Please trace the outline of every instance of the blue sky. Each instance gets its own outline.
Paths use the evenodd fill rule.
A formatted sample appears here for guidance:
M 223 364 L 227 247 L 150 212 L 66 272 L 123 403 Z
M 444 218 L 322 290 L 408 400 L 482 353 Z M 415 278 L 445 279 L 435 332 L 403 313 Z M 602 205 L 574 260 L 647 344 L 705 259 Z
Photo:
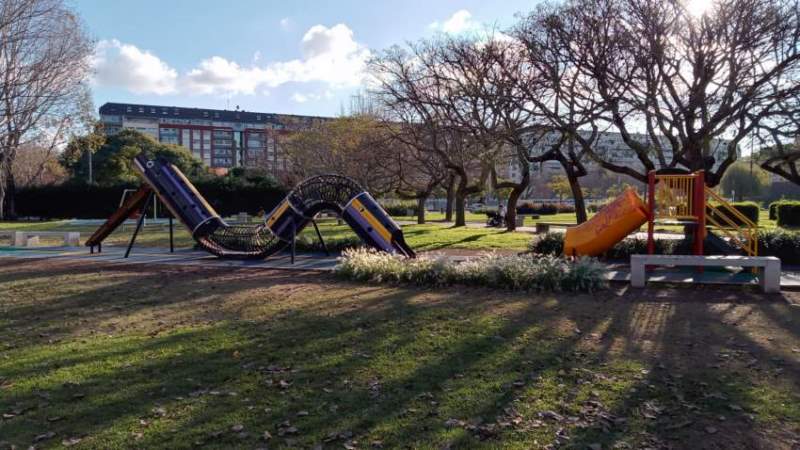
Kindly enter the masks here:
M 239 107 L 252 111 L 335 116 L 362 84 L 364 60 L 381 49 L 441 33 L 465 33 L 487 26 L 506 27 L 513 23 L 515 13 L 531 10 L 536 1 L 505 0 L 493 2 L 464 0 L 358 1 L 282 1 L 230 0 L 225 2 L 198 0 L 139 0 L 135 2 L 119 2 L 100 0 L 73 0 L 74 4 L 97 43 L 93 62 L 95 70 L 93 89 L 96 106 L 112 101 L 214 108 Z

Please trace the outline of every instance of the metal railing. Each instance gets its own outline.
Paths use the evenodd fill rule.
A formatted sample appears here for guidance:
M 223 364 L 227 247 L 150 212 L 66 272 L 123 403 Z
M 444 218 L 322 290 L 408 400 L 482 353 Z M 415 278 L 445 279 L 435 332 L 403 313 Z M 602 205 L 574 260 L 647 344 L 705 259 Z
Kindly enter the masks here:
M 706 206 L 710 213 L 706 215 L 706 221 L 718 229 L 729 238 L 736 246 L 740 248 L 749 256 L 757 256 L 758 252 L 758 242 L 757 235 L 758 227 L 755 223 L 729 203 L 717 193 L 705 186 L 705 193 L 707 197 L 712 199 L 720 205 L 715 205 L 706 201 Z
M 697 220 L 697 216 L 694 213 L 694 191 L 695 175 L 657 175 L 655 179 L 659 182 L 655 185 L 655 196 L 656 202 L 654 214 L 656 219 L 691 220 Z

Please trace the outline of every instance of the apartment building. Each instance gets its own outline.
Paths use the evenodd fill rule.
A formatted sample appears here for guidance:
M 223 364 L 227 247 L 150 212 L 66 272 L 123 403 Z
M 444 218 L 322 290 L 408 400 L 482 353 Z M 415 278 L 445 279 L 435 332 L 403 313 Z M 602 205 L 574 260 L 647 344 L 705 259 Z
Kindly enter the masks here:
M 188 149 L 207 166 L 214 169 L 226 169 L 234 167 L 260 167 L 275 175 L 287 169 L 287 159 L 281 149 L 281 141 L 291 132 L 309 128 L 322 121 L 329 120 L 323 117 L 303 116 L 233 110 L 225 110 L 119 103 L 106 103 L 100 107 L 99 112 L 107 134 L 114 134 L 123 129 L 133 129 L 151 136 L 160 142 L 179 145 Z
M 594 145 L 595 152 L 604 159 L 617 165 L 630 167 L 635 169 L 642 170 L 643 166 L 633 150 L 625 143 L 620 132 L 601 132 Z M 551 148 L 560 139 L 560 132 L 550 132 L 542 137 L 537 141 L 530 144 L 530 155 L 539 155 Z M 541 171 L 541 175 L 547 178 L 557 174 L 563 174 L 563 169 L 558 161 L 546 161 L 532 168 L 537 171 Z M 711 143 L 711 153 L 715 159 L 715 166 L 721 163 L 727 151 L 728 141 L 721 139 L 714 139 Z M 506 176 L 512 179 L 517 179 L 521 176 L 519 166 L 513 158 L 508 165 Z M 664 150 L 664 155 L 667 161 L 671 160 L 672 153 L 670 144 L 665 137 L 661 137 L 661 146 Z M 600 170 L 599 165 L 587 157 L 584 161 L 585 166 L 590 172 Z M 650 142 L 649 137 L 643 134 L 633 134 L 634 139 L 640 142 Z M 591 137 L 591 132 L 587 131 L 583 132 L 586 138 Z M 657 163 L 655 154 L 652 159 Z

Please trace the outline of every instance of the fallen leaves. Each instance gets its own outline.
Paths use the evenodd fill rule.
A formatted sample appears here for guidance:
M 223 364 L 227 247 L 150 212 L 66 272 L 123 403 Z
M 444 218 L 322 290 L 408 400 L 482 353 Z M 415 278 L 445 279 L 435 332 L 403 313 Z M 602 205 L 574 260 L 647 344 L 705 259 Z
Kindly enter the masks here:
M 52 431 L 48 431 L 48 432 L 35 436 L 33 442 L 36 443 L 51 439 L 55 437 L 56 433 Z

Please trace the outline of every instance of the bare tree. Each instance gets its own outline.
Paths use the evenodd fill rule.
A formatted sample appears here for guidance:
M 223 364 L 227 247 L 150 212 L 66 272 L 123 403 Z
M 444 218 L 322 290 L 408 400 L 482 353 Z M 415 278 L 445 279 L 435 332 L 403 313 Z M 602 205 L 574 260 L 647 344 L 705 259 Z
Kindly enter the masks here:
M 41 131 L 39 127 L 48 127 L 73 110 L 70 105 L 79 102 L 84 88 L 82 84 L 89 73 L 89 57 L 92 46 L 78 17 L 59 0 L 4 0 L 0 5 L 0 218 L 14 217 L 14 195 L 15 183 L 12 169 L 19 147 Z
M 706 183 L 716 186 L 724 172 L 736 159 L 740 142 L 785 107 L 785 101 L 795 97 L 800 89 L 796 76 L 800 63 L 800 32 L 798 18 L 799 12 L 797 0 L 722 0 L 713 2 L 703 15 L 692 15 L 680 0 L 573 0 L 543 13 L 537 12 L 526 19 L 530 26 L 548 36 L 580 77 L 581 99 L 596 95 L 600 98 L 589 118 L 594 129 L 617 131 L 636 156 L 639 165 L 621 164 L 612 156 L 591 148 L 591 157 L 604 168 L 645 181 L 648 170 L 659 169 L 707 170 Z
M 441 55 L 434 43 L 423 42 L 416 45 L 410 45 L 408 51 L 395 47 L 384 52 L 369 63 L 377 84 L 374 93 L 384 106 L 388 120 L 403 124 L 406 132 L 401 134 L 407 145 L 417 145 L 439 158 L 443 166 L 455 175 L 455 226 L 466 226 L 465 209 L 467 196 L 480 192 L 489 174 L 485 163 L 486 153 L 495 151 L 495 147 L 475 139 L 475 134 L 461 127 L 458 122 L 453 120 L 452 114 L 459 99 L 457 87 L 448 82 L 448 78 L 442 74 Z
M 283 144 L 293 174 L 301 178 L 332 172 L 333 171 L 351 177 L 373 193 L 381 193 L 389 191 L 392 187 L 383 169 L 383 164 L 379 161 L 380 155 L 375 151 L 375 147 L 385 140 L 382 127 L 377 119 L 367 116 L 346 116 L 318 124 L 309 129 L 293 132 Z
M 387 133 L 387 140 L 375 147 L 375 151 L 381 155 L 380 159 L 384 164 L 383 170 L 392 180 L 394 192 L 403 199 L 416 200 L 417 204 L 417 224 L 425 224 L 425 204 L 436 189 L 441 187 L 447 178 L 448 172 L 441 160 L 435 153 L 429 151 L 429 147 L 424 142 L 419 140 L 420 136 L 409 137 L 405 135 L 409 129 L 397 123 L 385 121 Z

